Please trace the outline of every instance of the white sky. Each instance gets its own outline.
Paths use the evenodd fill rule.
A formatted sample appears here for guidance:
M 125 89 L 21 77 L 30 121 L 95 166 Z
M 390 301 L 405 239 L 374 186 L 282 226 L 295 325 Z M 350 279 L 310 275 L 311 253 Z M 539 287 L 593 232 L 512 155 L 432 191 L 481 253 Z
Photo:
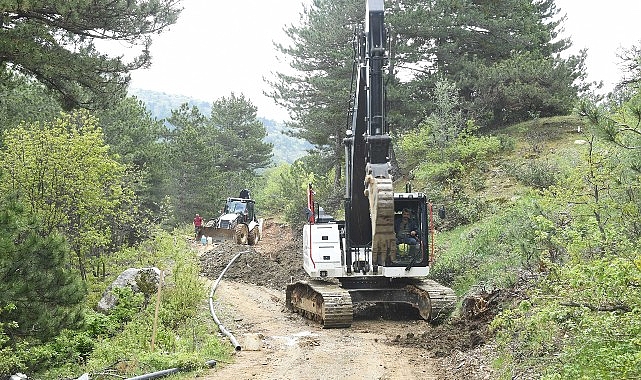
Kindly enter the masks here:
M 152 64 L 150 68 L 133 71 L 131 87 L 187 96 L 210 102 L 232 93 L 245 95 L 258 109 L 258 116 L 280 121 L 287 119 L 287 114 L 261 93 L 269 90 L 262 77 L 272 78 L 271 72 L 285 70 L 287 65 L 278 61 L 272 41 L 287 43 L 283 27 L 290 24 L 299 25 L 299 16 L 307 0 L 183 0 L 181 5 L 184 9 L 177 23 L 164 33 L 156 36 L 151 48 Z M 641 44 L 641 24 L 638 19 L 641 14 L 641 0 L 611 0 L 606 2 L 579 0 L 556 0 L 556 4 L 567 17 L 563 36 L 570 36 L 573 42 L 571 53 L 576 53 L 582 48 L 588 48 L 587 68 L 589 81 L 603 81 L 608 92 L 622 76 L 616 54 L 618 48 Z
M 584 48 L 588 49 L 586 65 L 588 74 L 588 81 L 604 81 L 604 88 L 599 92 L 604 93 L 611 91 L 616 83 L 620 81 L 624 74 L 621 70 L 620 61 L 617 57 L 617 52 L 622 48 L 628 49 L 634 45 L 641 46 L 641 23 L 639 18 L 641 14 L 641 0 L 611 0 L 607 1 L 587 0 L 555 0 L 558 8 L 568 16 L 564 26 L 565 31 L 561 37 L 570 37 L 573 43 L 570 53 L 575 54 Z

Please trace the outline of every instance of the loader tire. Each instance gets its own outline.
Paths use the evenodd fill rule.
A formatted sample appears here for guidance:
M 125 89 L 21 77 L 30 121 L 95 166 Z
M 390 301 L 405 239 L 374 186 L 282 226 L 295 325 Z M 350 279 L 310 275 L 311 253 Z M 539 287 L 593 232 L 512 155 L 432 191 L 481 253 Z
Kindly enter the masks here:
M 256 227 L 249 232 L 248 239 L 248 244 L 250 245 L 254 245 L 258 242 L 259 238 L 258 233 L 258 228 Z
M 249 234 L 247 225 L 243 224 L 240 224 L 235 227 L 235 239 L 236 243 L 242 245 L 246 245 L 248 242 L 248 234 Z

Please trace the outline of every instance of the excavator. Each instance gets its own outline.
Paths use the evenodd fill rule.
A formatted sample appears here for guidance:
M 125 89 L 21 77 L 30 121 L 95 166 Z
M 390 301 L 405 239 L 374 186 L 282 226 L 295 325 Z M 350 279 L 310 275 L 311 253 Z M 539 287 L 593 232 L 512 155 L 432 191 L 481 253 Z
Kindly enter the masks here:
M 433 206 L 424 193 L 413 192 L 408 185 L 402 193 L 394 193 L 389 156 L 391 139 L 385 116 L 384 68 L 387 62 L 384 0 L 367 0 L 365 22 L 356 35 L 358 49 L 355 74 L 356 86 L 351 113 L 351 126 L 343 140 L 345 147 L 345 221 L 338 221 L 328 215 L 315 203 L 313 185 L 308 186 L 307 213 L 308 221 L 303 228 L 303 267 L 311 279 L 290 284 L 286 287 L 286 308 L 320 323 L 323 328 L 339 328 L 350 327 L 353 321 L 354 307 L 358 304 L 407 304 L 417 309 L 421 318 L 433 322 L 443 320 L 451 314 L 456 304 L 456 296 L 453 290 L 427 278 L 434 260 L 434 223 Z M 411 239 L 398 238 L 395 229 L 401 218 L 408 216 L 414 221 Z

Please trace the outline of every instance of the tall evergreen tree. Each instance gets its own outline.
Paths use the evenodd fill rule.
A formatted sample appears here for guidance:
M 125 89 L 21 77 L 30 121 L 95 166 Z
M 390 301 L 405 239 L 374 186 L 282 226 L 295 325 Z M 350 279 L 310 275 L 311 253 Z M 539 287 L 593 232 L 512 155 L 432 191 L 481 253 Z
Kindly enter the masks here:
M 127 72 L 149 65 L 151 58 L 149 52 L 152 34 L 161 32 L 176 21 L 180 11 L 177 7 L 179 0 L 118 0 L 112 1 L 59 0 L 35 1 L 0 1 L 1 22 L 0 33 L 0 70 L 8 67 L 34 78 L 58 93 L 64 108 L 69 109 L 79 106 L 87 107 L 97 103 L 109 103 L 124 96 L 129 77 Z M 139 49 L 139 55 L 129 63 L 121 57 L 110 57 L 96 49 L 95 40 L 112 40 L 125 42 Z
M 140 214 L 136 219 L 143 221 L 160 221 L 166 180 L 168 167 L 166 138 L 168 130 L 161 120 L 156 120 L 145 107 L 143 103 L 135 98 L 128 97 L 120 101 L 115 107 L 97 112 L 99 123 L 105 135 L 105 143 L 109 145 L 111 152 L 118 155 L 118 160 L 128 167 L 128 176 L 134 190 L 141 205 Z
M 292 121 L 286 125 L 294 130 L 294 136 L 304 139 L 314 145 L 321 155 L 334 165 L 335 173 L 335 185 L 338 186 L 342 170 L 341 160 L 344 152 L 342 137 L 349 126 L 348 110 L 352 93 L 352 78 L 355 71 L 353 63 L 356 48 L 353 44 L 355 27 L 362 22 L 366 4 L 361 0 L 315 0 L 310 7 L 305 9 L 302 15 L 303 25 L 292 25 L 284 29 L 292 44 L 276 44 L 277 49 L 288 58 L 295 73 L 276 73 L 274 80 L 270 82 L 273 90 L 269 94 L 276 102 L 290 110 Z
M 418 0 L 399 0 L 390 19 L 403 44 L 397 44 L 399 65 L 417 68 L 409 85 L 417 99 L 421 99 L 429 105 L 429 95 L 442 76 L 456 83 L 470 113 L 469 117 L 478 119 L 482 123 L 495 125 L 528 119 L 533 115 L 548 116 L 568 113 L 577 99 L 577 93 L 586 89 L 579 81 L 585 79 L 584 54 L 563 59 L 557 54 L 570 47 L 570 40 L 557 38 L 564 19 L 553 0 L 517 0 L 499 1 L 463 0 L 423 2 Z
M 236 172 L 241 171 L 251 174 L 257 169 L 266 168 L 270 163 L 272 155 L 272 144 L 263 141 L 267 134 L 265 126 L 257 118 L 257 108 L 242 94 L 238 96 L 232 93 L 229 97 L 223 97 L 213 102 L 210 122 L 217 132 L 216 144 L 220 146 L 222 155 L 218 158 L 217 165 L 225 172 Z
M 0 68 L 0 137 L 3 131 L 19 124 L 23 121 L 30 122 L 50 120 L 59 114 L 61 108 L 56 99 L 44 86 L 38 82 L 13 71 Z
M 212 179 L 216 174 L 216 160 L 220 155 L 216 150 L 216 130 L 208 126 L 207 119 L 196 106 L 190 108 L 186 102 L 178 109 L 172 111 L 172 115 L 167 119 L 170 124 L 171 131 L 168 139 L 169 159 L 170 163 L 168 173 L 170 178 L 166 193 L 170 196 L 176 222 L 184 222 L 192 219 L 195 212 L 205 216 L 213 214 L 214 208 L 208 195 L 208 189 L 216 184 Z
M 63 329 L 79 327 L 82 323 L 81 304 L 85 297 L 86 291 L 78 273 L 69 263 L 71 259 L 70 249 L 62 235 L 48 228 L 17 201 L 18 197 L 5 197 L 0 202 L 0 311 L 3 322 L 10 321 L 16 323 L 3 326 L 7 335 L 11 339 L 5 344 L 14 344 L 25 338 L 35 338 L 45 341 L 59 334 Z
M 552 0 L 520 0 L 498 1 L 466 0 L 439 0 L 427 2 L 419 0 L 395 0 L 386 2 L 386 21 L 389 25 L 389 59 L 387 83 L 388 120 L 392 133 L 404 131 L 416 126 L 437 107 L 432 101 L 437 82 L 443 78 L 454 83 L 460 92 L 465 118 L 475 118 L 480 125 L 495 124 L 526 119 L 534 115 L 545 116 L 568 113 L 582 88 L 580 81 L 585 78 L 584 55 L 561 59 L 558 54 L 570 46 L 569 40 L 556 38 L 564 20 Z M 289 61 L 293 72 L 276 73 L 270 96 L 278 103 L 290 109 L 295 135 L 312 143 L 334 163 L 339 179 L 343 149 L 340 139 L 332 140 L 330 136 L 343 136 L 347 124 L 348 100 L 351 95 L 352 38 L 355 25 L 363 21 L 365 1 L 359 0 L 316 0 L 301 14 L 301 25 L 292 25 L 285 29 L 291 44 L 275 44 Z
M 205 117 L 196 107 L 189 108 L 185 103 L 180 109 L 173 111 L 168 121 L 174 128 L 170 134 L 169 147 L 171 154 L 171 166 L 172 180 L 168 193 L 172 196 L 175 213 L 178 221 L 189 220 L 195 212 L 206 216 L 216 216 L 220 210 L 221 201 L 230 196 L 238 196 L 240 190 L 251 187 L 257 174 L 256 170 L 266 168 L 270 163 L 272 152 L 272 145 L 263 141 L 266 136 L 266 128 L 257 118 L 257 108 L 243 95 L 236 96 L 233 92 L 229 97 L 220 98 L 213 102 L 210 118 Z

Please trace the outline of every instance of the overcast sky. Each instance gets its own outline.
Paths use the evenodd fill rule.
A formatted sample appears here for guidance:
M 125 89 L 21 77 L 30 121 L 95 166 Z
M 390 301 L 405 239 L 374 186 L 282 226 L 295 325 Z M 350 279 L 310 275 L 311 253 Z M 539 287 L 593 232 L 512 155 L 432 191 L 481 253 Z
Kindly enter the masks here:
M 131 87 L 187 96 L 210 102 L 232 93 L 245 95 L 258 109 L 258 116 L 280 121 L 287 119 L 286 111 L 275 106 L 272 100 L 262 95 L 263 90 L 269 90 L 263 82 L 263 77 L 271 78 L 271 72 L 285 70 L 284 63 L 278 62 L 272 41 L 287 42 L 286 36 L 282 30 L 285 25 L 299 24 L 299 16 L 307 0 L 183 0 L 182 5 L 184 9 L 177 23 L 168 31 L 155 37 L 151 50 L 153 64 L 150 68 L 133 72 Z M 571 37 L 573 44 L 572 53 L 576 53 L 579 49 L 588 48 L 587 67 L 590 81 L 604 81 L 609 91 L 622 75 L 617 63 L 617 49 L 641 44 L 641 24 L 638 20 L 641 10 L 641 0 L 586 1 L 582 0 L 556 0 L 557 6 L 567 15 L 564 36 Z

